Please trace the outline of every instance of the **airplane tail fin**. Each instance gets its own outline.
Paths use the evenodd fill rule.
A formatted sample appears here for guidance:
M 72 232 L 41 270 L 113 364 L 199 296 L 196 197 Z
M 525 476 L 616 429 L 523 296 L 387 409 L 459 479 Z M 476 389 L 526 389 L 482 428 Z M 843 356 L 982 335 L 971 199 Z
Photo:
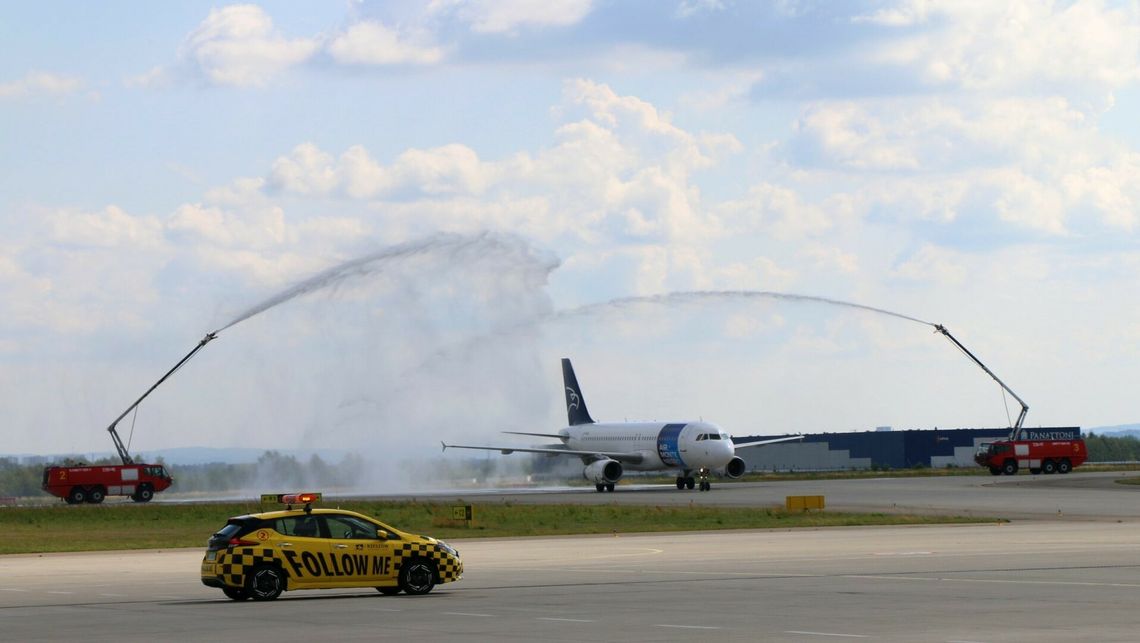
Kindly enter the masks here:
M 563 357 L 562 364 L 567 410 L 569 426 L 594 423 L 587 409 L 571 363 L 569 359 Z

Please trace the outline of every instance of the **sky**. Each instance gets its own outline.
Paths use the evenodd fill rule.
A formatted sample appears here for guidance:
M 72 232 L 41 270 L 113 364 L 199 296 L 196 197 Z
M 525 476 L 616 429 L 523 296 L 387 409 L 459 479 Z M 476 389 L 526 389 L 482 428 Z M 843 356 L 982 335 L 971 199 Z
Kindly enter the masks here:
M 1139 422 L 1134 385 L 1140 377 L 1140 16 L 1138 2 L 699 0 L 435 0 L 424 2 L 147 3 L 7 3 L 0 11 L 0 392 L 6 453 L 110 451 L 106 426 L 211 330 L 223 331 L 118 427 L 134 452 L 185 446 L 360 449 L 385 463 L 437 452 L 439 440 L 499 443 L 501 430 L 553 431 L 565 422 L 558 357 L 572 357 L 592 415 L 599 419 L 706 419 L 737 435 L 911 428 L 1008 426 L 1018 404 L 925 322 L 944 324 L 1031 406 L 1026 425 L 1094 427 Z M 852 302 L 914 317 L 760 295 L 756 292 L 792 293 Z

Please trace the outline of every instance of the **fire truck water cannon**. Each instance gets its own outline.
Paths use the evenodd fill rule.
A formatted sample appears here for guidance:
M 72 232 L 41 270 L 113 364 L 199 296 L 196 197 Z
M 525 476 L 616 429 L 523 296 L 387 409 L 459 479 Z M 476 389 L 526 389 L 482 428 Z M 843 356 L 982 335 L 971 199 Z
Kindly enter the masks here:
M 1029 409 L 1028 405 L 1011 389 L 962 344 L 941 324 L 934 324 L 936 331 L 947 337 L 958 349 L 975 363 L 998 384 L 1003 390 L 1011 395 L 1021 406 L 1021 410 L 1016 421 L 1011 428 L 1010 440 L 1014 440 L 1018 439 L 1024 421 Z

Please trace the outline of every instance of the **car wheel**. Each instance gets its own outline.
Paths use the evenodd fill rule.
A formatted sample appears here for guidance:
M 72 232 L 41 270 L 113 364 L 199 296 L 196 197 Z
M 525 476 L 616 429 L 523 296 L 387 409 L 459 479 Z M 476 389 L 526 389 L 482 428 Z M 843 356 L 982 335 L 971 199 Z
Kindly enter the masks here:
M 284 590 L 285 578 L 280 569 L 267 565 L 263 565 L 255 568 L 247 578 L 246 589 L 250 597 L 256 601 L 267 601 L 276 599 Z
M 145 484 L 140 486 L 134 495 L 132 495 L 132 500 L 141 503 L 149 502 L 153 498 L 154 494 L 153 490 L 149 485 Z
M 1067 459 L 1062 459 L 1058 465 L 1058 472 L 1062 474 L 1066 474 L 1070 472 L 1072 468 L 1071 462 Z
M 383 587 L 376 587 L 377 591 L 384 595 L 389 596 L 398 594 L 400 591 L 400 587 L 396 586 L 385 586 Z
M 246 589 L 226 587 L 221 590 L 225 596 L 236 601 L 243 601 L 250 598 L 250 594 Z
M 429 593 L 435 585 L 437 575 L 435 565 L 431 561 L 421 558 L 407 559 L 402 566 L 398 578 L 399 588 L 409 595 L 421 595 Z
M 105 492 L 102 487 L 94 487 L 89 492 L 87 500 L 89 503 L 96 504 L 102 503 L 105 498 Z
M 82 487 L 75 487 L 70 492 L 67 499 L 70 504 L 80 504 L 87 500 L 87 493 Z

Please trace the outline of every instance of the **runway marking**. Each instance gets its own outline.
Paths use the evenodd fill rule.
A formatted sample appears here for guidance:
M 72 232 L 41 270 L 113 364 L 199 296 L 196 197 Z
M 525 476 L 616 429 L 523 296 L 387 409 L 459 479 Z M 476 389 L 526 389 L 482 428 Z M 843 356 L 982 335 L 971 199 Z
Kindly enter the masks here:
M 665 551 L 663 549 L 645 548 L 646 549 L 637 550 L 627 553 L 622 553 L 604 554 L 585 557 L 590 560 L 635 556 L 654 555 L 661 554 Z
M 450 612 L 445 612 L 442 614 L 449 615 L 465 616 L 474 617 L 490 617 L 495 616 L 491 614 L 479 613 L 472 613 Z
M 30 590 L 18 588 L 0 588 L 0 591 L 17 592 L 27 592 Z
M 722 629 L 721 627 L 709 626 L 688 625 L 670 624 L 655 624 L 655 627 L 685 629 L 714 630 Z
M 565 618 L 549 617 L 537 617 L 537 620 L 552 621 L 563 622 L 586 623 L 592 623 L 597 622 L 593 620 L 581 619 Z
M 783 633 L 790 634 L 805 635 L 809 636 L 830 637 L 853 638 L 871 638 L 867 635 L 863 635 L 839 633 L 820 632 L 812 631 L 786 631 Z
M 1099 587 L 1140 588 L 1140 584 L 1134 583 L 1120 583 L 1098 582 L 1034 580 L 1002 579 L 952 578 L 942 577 L 900 576 L 868 575 L 844 575 L 843 578 L 860 579 L 889 580 L 905 580 L 935 582 L 941 581 L 946 582 L 976 583 L 1012 584 Z
M 49 594 L 66 595 L 71 595 L 75 593 L 71 591 L 48 591 L 45 593 Z

